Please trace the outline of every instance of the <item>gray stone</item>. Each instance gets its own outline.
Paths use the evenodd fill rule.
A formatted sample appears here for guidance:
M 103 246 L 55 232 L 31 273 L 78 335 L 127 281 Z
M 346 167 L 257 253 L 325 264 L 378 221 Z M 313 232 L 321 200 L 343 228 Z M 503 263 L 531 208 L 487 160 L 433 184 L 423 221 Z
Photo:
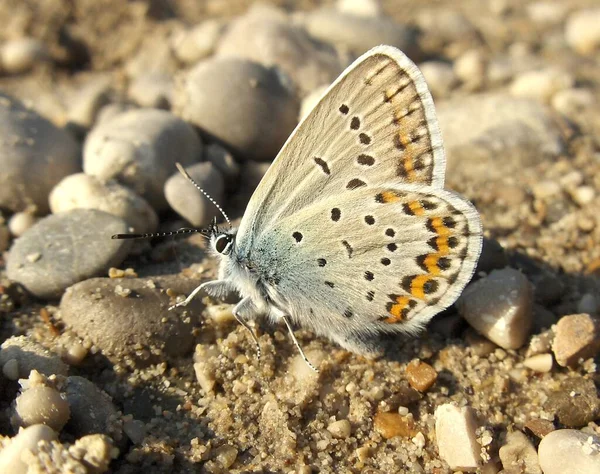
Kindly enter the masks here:
M 128 94 L 129 98 L 141 107 L 168 109 L 172 101 L 173 91 L 174 85 L 172 76 L 164 73 L 150 73 L 148 74 L 142 74 L 136 77 L 129 85 Z
M 69 288 L 65 293 L 60 304 L 62 319 L 76 333 L 91 340 L 106 356 L 113 357 L 122 364 L 126 356 L 134 365 L 149 360 L 164 359 L 165 356 L 179 356 L 185 354 L 192 348 L 193 338 L 191 333 L 193 324 L 190 317 L 183 318 L 182 314 L 185 310 L 189 316 L 198 316 L 203 308 L 201 298 L 197 298 L 185 309 L 179 308 L 169 312 L 168 307 L 176 302 L 165 293 L 187 296 L 200 282 L 173 277 L 157 277 L 144 279 L 129 278 L 121 279 L 97 278 L 84 281 Z
M 40 373 L 48 376 L 53 375 L 67 375 L 68 371 L 68 366 L 61 359 L 59 355 L 51 352 L 30 338 L 25 336 L 13 336 L 3 342 L 0 348 L 0 366 L 4 367 L 8 363 L 13 360 L 17 362 L 17 377 L 11 377 L 11 379 L 16 380 L 20 378 L 28 378 L 32 370 L 36 370 Z
M 579 428 L 584 426 L 596 419 L 600 413 L 600 399 L 593 381 L 579 376 L 573 376 L 566 379 L 552 392 L 548 394 L 547 399 L 543 406 L 544 411 L 553 415 L 559 423 L 567 427 Z
M 221 213 L 214 204 L 181 174 L 177 171 L 165 184 L 165 196 L 172 209 L 185 219 L 194 227 L 206 227 L 214 217 L 220 217 Z M 219 171 L 209 162 L 195 164 L 186 170 L 192 178 L 217 204 L 222 205 L 224 185 L 223 179 Z
M 336 52 L 331 46 L 312 39 L 305 30 L 290 23 L 285 15 L 271 7 L 260 6 L 252 8 L 247 14 L 233 21 L 229 26 L 222 38 L 217 49 L 217 55 L 223 57 L 238 57 L 258 62 L 267 67 L 277 66 L 291 78 L 304 94 L 323 84 L 330 84 L 341 72 L 343 68 Z
M 164 183 L 175 170 L 175 161 L 187 167 L 201 159 L 202 143 L 192 127 L 176 116 L 166 111 L 154 109 L 139 109 L 120 114 L 102 122 L 91 131 L 87 137 L 84 148 L 83 167 L 87 174 L 94 175 L 103 180 L 114 179 L 131 188 L 146 199 L 156 211 L 166 209 L 167 205 L 163 192 Z
M 0 92 L 0 170 L 0 207 L 16 212 L 32 207 L 41 215 L 48 213 L 48 193 L 64 176 L 80 171 L 79 146 L 70 135 L 19 102 Z
M 554 431 L 544 436 L 538 448 L 539 463 L 542 469 L 545 474 L 581 474 L 586 473 L 591 474 L 600 472 L 600 437 L 580 431 L 568 429 L 563 429 Z
M 118 266 L 128 254 L 131 245 L 131 241 L 113 240 L 109 237 L 114 234 L 127 232 L 128 226 L 122 219 L 101 211 L 89 209 L 79 209 L 49 216 L 39 221 L 14 243 L 7 258 L 7 277 L 20 283 L 31 293 L 40 298 L 54 299 L 59 298 L 65 289 L 77 282 L 104 273 L 110 266 Z
M 268 69 L 258 63 L 236 58 L 215 58 L 201 62 L 186 75 L 175 90 L 174 111 L 181 117 L 199 127 L 202 132 L 221 143 L 238 157 L 243 157 L 255 160 L 272 160 L 296 125 L 299 105 L 295 96 L 284 84 L 282 76 L 272 69 Z

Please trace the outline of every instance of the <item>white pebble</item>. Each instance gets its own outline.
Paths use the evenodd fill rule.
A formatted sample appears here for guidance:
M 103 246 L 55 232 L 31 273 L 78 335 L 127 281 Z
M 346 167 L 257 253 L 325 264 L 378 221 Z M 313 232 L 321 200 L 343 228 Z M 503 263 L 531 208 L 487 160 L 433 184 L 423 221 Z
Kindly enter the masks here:
M 544 473 L 545 474 L 567 474 L 600 473 L 600 437 L 572 429 L 562 429 L 551 432 L 542 439 L 538 448 L 539 463 Z
M 519 472 L 525 472 L 529 474 L 542 474 L 538 461 L 536 450 L 531 442 L 526 435 L 519 431 L 513 431 L 506 434 L 506 441 L 504 445 L 499 448 L 499 455 L 504 469 L 510 473 L 514 468 Z
M 477 440 L 476 432 L 477 426 L 474 411 L 469 407 L 464 407 L 460 408 L 450 404 L 445 404 L 438 407 L 435 411 L 435 430 L 438 449 L 441 458 L 448 463 L 453 470 L 476 470 L 481 464 L 481 460 L 479 455 L 481 448 Z
M 70 415 L 70 409 L 69 404 L 66 399 L 61 396 L 60 392 L 51 387 L 41 385 L 26 389 L 16 400 L 15 410 L 17 415 L 15 420 L 18 426 L 23 426 L 25 427 L 40 424 L 46 425 L 59 432 L 69 419 Z
M 596 191 L 594 187 L 585 185 L 574 189 L 571 193 L 572 198 L 577 204 L 581 206 L 585 206 L 594 200 L 596 196 Z
M 552 369 L 553 363 L 553 358 L 551 354 L 545 353 L 547 354 L 540 354 L 532 356 L 528 358 L 523 361 L 523 365 L 528 368 L 537 372 L 541 373 L 548 372 Z
M 594 52 L 600 45 L 600 28 L 597 27 L 600 25 L 600 8 L 587 9 L 579 10 L 570 15 L 565 26 L 565 37 L 568 44 L 576 51 L 583 54 L 589 54 Z
M 11 216 L 8 223 L 8 227 L 11 234 L 15 237 L 20 237 L 39 220 L 36 216 L 29 212 L 23 211 L 25 212 L 17 212 Z
M 45 44 L 38 40 L 33 38 L 21 38 L 12 40 L 5 42 L 0 50 L 0 64 L 6 72 L 13 74 L 17 74 L 29 71 L 39 63 L 49 60 L 49 53 Z
M 557 92 L 553 97 L 551 103 L 552 107 L 557 111 L 567 116 L 574 116 L 586 109 L 594 106 L 596 102 L 595 97 L 591 90 L 582 88 L 570 88 Z
M 0 451 L 0 473 L 21 474 L 27 474 L 29 468 L 21 459 L 22 454 L 26 451 L 37 451 L 38 442 L 43 440 L 48 441 L 57 440 L 57 434 L 49 427 L 45 425 L 35 425 L 20 430 L 18 434 L 7 442 Z
M 348 420 L 344 419 L 345 420 L 339 420 L 332 423 L 328 425 L 327 430 L 336 438 L 340 439 L 344 439 L 348 438 L 351 434 L 351 425 Z
M 510 88 L 511 93 L 516 96 L 533 98 L 545 102 L 549 102 L 556 92 L 570 88 L 574 85 L 574 78 L 569 72 L 554 68 L 548 68 L 544 69 L 525 72 L 518 76 L 513 82 Z

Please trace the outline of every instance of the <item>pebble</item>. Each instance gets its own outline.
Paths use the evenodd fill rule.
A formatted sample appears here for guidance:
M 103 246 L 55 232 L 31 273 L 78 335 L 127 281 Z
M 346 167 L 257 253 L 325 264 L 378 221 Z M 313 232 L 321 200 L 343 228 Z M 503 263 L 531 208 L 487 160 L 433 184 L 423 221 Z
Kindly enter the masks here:
M 304 25 L 310 35 L 324 42 L 345 48 L 357 56 L 378 45 L 390 45 L 398 48 L 414 60 L 420 56 L 417 39 L 417 30 L 412 27 L 398 23 L 386 16 L 371 17 L 345 13 L 330 7 L 324 7 L 307 14 L 304 20 Z
M 347 439 L 351 434 L 351 426 L 350 422 L 346 419 L 341 419 L 343 420 L 338 420 L 333 422 L 328 425 L 327 429 L 335 438 L 342 439 Z
M 417 16 L 416 21 L 418 26 L 423 32 L 423 36 L 430 41 L 434 40 L 439 44 L 443 45 L 467 38 L 473 38 L 477 33 L 476 29 L 466 16 L 456 9 L 445 7 L 437 8 L 425 8 L 421 9 Z
M 131 246 L 131 241 L 110 239 L 110 235 L 128 232 L 128 226 L 122 219 L 104 212 L 92 209 L 76 209 L 43 218 L 26 232 L 23 236 L 16 240 L 7 257 L 7 276 L 12 280 L 19 282 L 32 294 L 40 298 L 51 299 L 59 298 L 67 287 L 87 278 L 101 274 L 110 268 L 118 266 L 127 255 Z
M 156 231 L 158 227 L 158 217 L 156 213 L 148 203 L 129 188 L 122 185 L 112 180 L 104 181 L 95 176 L 82 173 L 76 173 L 65 178 L 50 192 L 49 201 L 51 211 L 56 214 L 69 211 L 73 209 L 97 209 L 121 218 L 131 227 L 133 232 L 142 233 L 151 233 Z
M 481 466 L 480 452 L 481 448 L 476 435 L 477 424 L 475 414 L 471 407 L 458 407 L 451 404 L 444 404 L 437 407 L 434 414 L 435 420 L 435 435 L 440 457 L 454 470 L 474 470 Z
M 544 473 L 545 474 L 580 474 L 587 473 L 591 474 L 600 472 L 600 437 L 587 433 L 576 430 L 568 429 L 563 429 L 554 431 L 543 438 L 538 448 L 539 463 Z
M 510 87 L 510 91 L 514 96 L 532 98 L 548 104 L 556 93 L 573 87 L 575 81 L 573 76 L 569 72 L 556 68 L 551 67 L 543 69 L 525 72 L 516 77 Z
M 479 87 L 484 83 L 486 75 L 487 61 L 484 53 L 478 49 L 470 49 L 461 54 L 454 62 L 453 66 L 455 75 L 465 84 L 472 89 Z
M 564 20 L 569 9 L 568 5 L 563 3 L 545 0 L 541 0 L 527 5 L 526 10 L 528 15 L 531 20 L 540 25 L 548 26 L 552 25 L 556 25 L 560 23 Z
M 584 360 L 593 357 L 600 352 L 600 323 L 588 314 L 574 314 L 561 317 L 555 327 L 555 335 L 552 347 L 553 352 L 558 364 L 563 367 L 572 366 L 576 366 L 580 360 Z
M 337 0 L 335 4 L 336 9 L 340 12 L 357 16 L 374 17 L 381 16 L 384 12 L 380 0 Z
M 112 356 L 121 362 L 126 358 L 133 363 L 169 356 L 176 357 L 187 353 L 192 349 L 193 339 L 191 333 L 193 323 L 189 316 L 197 317 L 203 308 L 201 298 L 197 298 L 185 308 L 169 311 L 168 307 L 176 302 L 168 297 L 166 292 L 187 296 L 197 286 L 198 281 L 171 276 L 148 278 L 98 278 L 86 280 L 67 289 L 60 303 L 62 319 L 65 324 L 82 337 L 87 337 L 107 356 Z M 182 313 L 188 316 L 182 318 Z
M 82 135 L 92 127 L 100 110 L 109 103 L 111 88 L 111 77 L 104 74 L 98 74 L 88 79 L 85 84 L 79 87 L 77 91 L 69 102 L 67 118 L 69 125 Z
M 25 37 L 5 41 L 0 49 L 0 68 L 9 74 L 21 74 L 29 71 L 39 64 L 50 61 L 50 54 L 45 44 L 38 39 Z
M 528 358 L 523 361 L 523 365 L 528 368 L 536 372 L 545 373 L 550 372 L 553 366 L 553 358 L 551 354 L 539 354 L 532 356 Z
M 0 472 L 14 474 L 26 474 L 30 472 L 28 466 L 22 459 L 22 455 L 28 451 L 37 451 L 39 441 L 52 441 L 57 439 L 57 433 L 47 426 L 39 424 L 31 426 L 20 430 L 17 435 L 10 439 L 3 447 L 0 451 Z
M 171 208 L 194 227 L 198 228 L 208 226 L 215 216 L 222 220 L 222 215 L 214 204 L 180 173 L 176 172 L 166 181 L 164 189 L 165 196 Z M 224 181 L 220 173 L 212 163 L 204 162 L 187 167 L 186 170 L 195 182 L 217 203 L 222 205 L 224 198 Z
M 65 428 L 71 435 L 78 437 L 97 433 L 104 434 L 111 437 L 119 444 L 125 441 L 121 417 L 110 396 L 86 378 L 79 376 L 69 376 L 66 381 L 63 390 L 70 407 L 71 415 Z
M 541 419 L 532 419 L 525 422 L 524 428 L 534 436 L 538 438 L 542 438 L 556 429 L 552 421 Z
M 227 469 L 233 465 L 237 458 L 238 454 L 238 450 L 233 446 L 226 444 L 215 449 L 214 454 L 214 459 L 220 463 L 223 468 Z
M 179 64 L 171 45 L 169 39 L 167 30 L 156 28 L 151 35 L 145 35 L 145 39 L 140 47 L 137 48 L 137 54 L 127 61 L 124 68 L 125 72 L 129 78 L 135 78 L 143 74 L 162 73 L 172 75 L 176 73 L 179 68 Z
M 134 102 L 141 107 L 164 109 L 168 109 L 172 102 L 174 87 L 172 76 L 160 72 L 140 74 L 129 84 L 128 93 L 128 97 Z
M 439 102 L 436 107 L 448 159 L 448 173 L 478 179 L 483 175 L 491 179 L 508 175 L 525 166 L 532 166 L 557 157 L 564 149 L 560 128 L 545 106 L 534 100 L 515 97 L 500 93 L 470 95 Z
M 417 434 L 412 416 L 403 416 L 397 413 L 378 411 L 375 416 L 373 422 L 374 429 L 385 439 L 390 439 L 395 437 L 412 438 Z
M 598 298 L 595 294 L 591 293 L 585 293 L 577 303 L 577 311 L 580 313 L 586 313 L 591 315 L 595 315 L 598 311 L 599 304 L 598 303 Z
M 147 428 L 145 423 L 139 420 L 132 419 L 124 422 L 123 427 L 124 432 L 133 444 L 140 445 L 144 440 L 147 434 Z
M 86 174 L 93 175 L 103 180 L 114 179 L 131 188 L 139 195 L 145 198 L 157 212 L 168 208 L 163 191 L 164 184 L 176 169 L 175 162 L 188 166 L 198 161 L 202 154 L 202 143 L 193 128 L 182 120 L 169 112 L 155 109 L 139 109 L 122 113 L 100 123 L 92 129 L 86 138 L 83 155 L 83 167 Z
M 27 109 L 23 104 L 0 92 L 0 170 L 0 208 L 15 212 L 34 209 L 40 216 L 48 212 L 48 193 L 64 176 L 80 171 L 79 154 L 79 147 L 71 135 L 55 126 L 50 122 L 32 110 Z
M 185 64 L 191 65 L 206 57 L 213 55 L 225 26 L 224 21 L 217 19 L 209 19 L 191 28 L 176 32 L 171 38 L 171 45 L 174 53 L 178 60 Z
M 8 222 L 8 228 L 11 234 L 15 237 L 20 237 L 40 219 L 32 213 L 26 211 L 14 213 L 10 218 Z
M 565 38 L 570 47 L 582 54 L 593 54 L 600 46 L 600 30 L 598 26 L 600 23 L 600 8 L 592 8 L 575 11 L 568 18 L 565 27 Z
M 570 192 L 572 198 L 579 206 L 584 207 L 591 203 L 595 199 L 596 195 L 596 191 L 594 187 L 585 185 L 587 186 L 581 186 L 576 188 Z
M 585 110 L 595 106 L 597 100 L 591 90 L 582 88 L 569 88 L 557 92 L 552 99 L 551 104 L 554 109 L 568 117 L 573 118 L 577 118 L 579 114 Z
M 236 157 L 254 160 L 272 160 L 296 125 L 298 112 L 298 101 L 284 81 L 280 73 L 254 62 L 235 58 L 215 58 L 202 61 L 186 74 L 185 78 L 178 83 L 174 96 L 174 110 L 176 114 L 199 128 L 203 132 L 233 152 Z
M 193 367 L 197 382 L 205 394 L 212 394 L 215 387 L 217 366 L 216 358 L 219 353 L 218 349 L 214 346 L 209 346 L 202 344 L 196 344 L 193 360 L 194 362 Z
M 240 174 L 240 167 L 231 153 L 219 144 L 209 144 L 204 149 L 204 161 L 209 162 L 220 172 L 224 181 L 226 189 L 232 189 L 236 186 L 238 178 Z
M 48 376 L 53 375 L 67 375 L 68 371 L 68 367 L 57 354 L 51 352 L 30 338 L 25 336 L 12 336 L 4 341 L 0 347 L 0 364 L 3 368 L 4 375 L 11 380 L 27 379 L 33 369 L 40 373 Z
M 600 399 L 593 381 L 580 376 L 573 376 L 566 379 L 552 392 L 547 395 L 547 399 L 543 406 L 544 411 L 554 415 L 557 421 L 564 426 L 574 428 L 583 427 L 597 418 L 600 413 Z
M 55 431 L 60 432 L 67 422 L 70 416 L 70 409 L 69 404 L 59 391 L 52 387 L 41 385 L 37 385 L 26 389 L 16 398 L 14 425 L 26 427 L 39 424 L 47 425 Z
M 533 321 L 533 287 L 522 272 L 509 268 L 494 270 L 488 276 L 468 285 L 458 301 L 459 312 L 468 323 L 481 334 L 501 347 L 507 349 L 518 349 L 524 344 L 529 336 Z
M 406 373 L 407 379 L 411 387 L 412 387 L 420 392 L 426 392 L 435 382 L 438 375 L 434 368 L 428 364 L 419 360 L 413 360 L 406 366 Z
M 250 9 L 247 14 L 235 20 L 229 25 L 218 46 L 216 53 L 218 57 L 235 57 L 254 61 L 268 67 L 277 66 L 291 79 L 304 95 L 319 86 L 333 82 L 341 72 L 343 68 L 337 53 L 331 46 L 312 39 L 304 29 L 291 23 L 285 14 L 271 7 L 260 5 Z
M 432 60 L 421 63 L 419 67 L 434 98 L 435 99 L 444 98 L 450 95 L 452 89 L 456 86 L 458 79 L 452 66 L 448 63 L 441 61 Z
M 542 474 L 538 460 L 538 456 L 535 448 L 527 436 L 519 431 L 507 432 L 505 443 L 499 449 L 499 455 L 503 468 L 507 472 L 525 472 L 528 474 Z

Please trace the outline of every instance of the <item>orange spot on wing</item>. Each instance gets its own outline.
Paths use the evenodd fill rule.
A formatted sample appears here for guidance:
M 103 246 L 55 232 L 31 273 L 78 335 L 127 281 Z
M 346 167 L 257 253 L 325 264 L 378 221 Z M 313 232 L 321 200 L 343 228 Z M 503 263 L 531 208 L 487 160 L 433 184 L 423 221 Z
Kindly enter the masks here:
M 383 203 L 394 203 L 399 201 L 400 200 L 400 196 L 396 192 L 392 191 L 386 191 L 382 193 L 381 194 Z
M 422 216 L 424 214 L 424 210 L 420 203 L 417 201 L 412 201 L 408 203 L 408 205 L 413 214 L 414 215 L 418 216 Z
M 450 235 L 450 229 L 447 228 L 444 224 L 442 218 L 438 217 L 435 217 L 431 219 L 431 225 L 436 233 L 440 236 L 446 236 Z
M 412 295 L 420 299 L 425 299 L 424 285 L 433 278 L 427 275 L 419 275 L 414 277 L 411 283 L 410 291 Z
M 407 177 L 409 181 L 413 181 L 415 178 L 415 172 L 413 164 L 413 156 L 407 151 L 409 150 L 405 150 L 403 155 L 402 162 Z
M 427 270 L 430 274 L 436 276 L 440 274 L 440 269 L 438 265 L 439 260 L 440 256 L 439 254 L 428 254 L 423 263 Z
M 392 304 L 388 311 L 392 315 L 383 321 L 387 323 L 393 324 L 402 321 L 404 318 L 404 311 L 409 305 L 410 298 L 406 296 L 399 296 L 395 298 L 396 304 Z

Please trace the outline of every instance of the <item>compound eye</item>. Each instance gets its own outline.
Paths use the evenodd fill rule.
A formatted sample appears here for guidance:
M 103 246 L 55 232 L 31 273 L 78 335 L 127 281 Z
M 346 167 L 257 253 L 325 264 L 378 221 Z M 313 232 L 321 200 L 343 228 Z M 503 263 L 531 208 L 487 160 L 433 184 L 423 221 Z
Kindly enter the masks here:
M 216 239 L 215 244 L 215 248 L 217 252 L 222 254 L 226 248 L 230 240 L 228 236 L 224 235 L 221 235 Z

